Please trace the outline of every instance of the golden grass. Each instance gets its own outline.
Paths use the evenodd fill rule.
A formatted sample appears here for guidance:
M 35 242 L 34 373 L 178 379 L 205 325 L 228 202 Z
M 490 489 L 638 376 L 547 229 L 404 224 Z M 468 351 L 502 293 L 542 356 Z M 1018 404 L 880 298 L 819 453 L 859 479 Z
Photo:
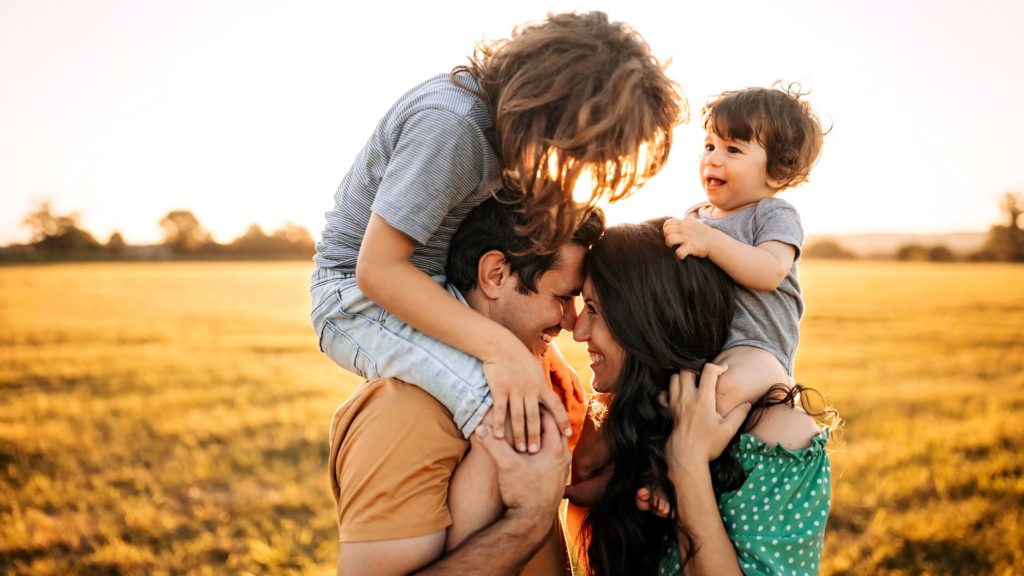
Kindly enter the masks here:
M 303 263 L 176 263 L 168 264 L 92 264 L 0 268 L 0 574 L 300 574 L 332 572 L 335 556 L 333 509 L 326 476 L 326 426 L 332 412 L 358 382 L 320 354 L 308 322 L 308 265 Z M 847 421 L 833 453 L 834 505 L 826 544 L 824 572 L 833 574 L 1024 573 L 1024 266 L 808 262 L 801 272 L 809 303 L 797 368 L 797 380 L 822 390 Z M 563 336 L 563 350 L 576 366 L 587 363 L 582 349 Z

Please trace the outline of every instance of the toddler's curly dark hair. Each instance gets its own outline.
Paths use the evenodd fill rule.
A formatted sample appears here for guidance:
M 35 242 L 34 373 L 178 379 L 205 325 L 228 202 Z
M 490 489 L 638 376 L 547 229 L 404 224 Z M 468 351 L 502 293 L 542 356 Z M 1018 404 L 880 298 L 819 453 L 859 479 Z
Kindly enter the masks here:
M 749 142 L 755 141 L 765 148 L 767 159 L 766 171 L 769 178 L 781 183 L 779 190 L 796 186 L 807 181 L 810 172 L 819 157 L 826 131 L 805 97 L 808 93 L 797 83 L 785 83 L 778 81 L 770 88 L 756 87 L 722 93 L 702 109 L 704 129 L 726 139 Z

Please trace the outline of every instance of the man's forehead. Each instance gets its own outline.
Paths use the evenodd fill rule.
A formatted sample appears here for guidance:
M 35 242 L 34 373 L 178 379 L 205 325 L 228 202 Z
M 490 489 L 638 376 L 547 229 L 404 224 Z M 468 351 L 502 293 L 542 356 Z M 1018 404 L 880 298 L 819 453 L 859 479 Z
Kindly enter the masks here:
M 547 285 L 548 289 L 561 294 L 574 294 L 581 291 L 583 282 L 583 259 L 588 249 L 578 244 L 571 243 L 561 247 L 559 251 L 559 257 L 554 267 L 541 275 L 538 282 Z

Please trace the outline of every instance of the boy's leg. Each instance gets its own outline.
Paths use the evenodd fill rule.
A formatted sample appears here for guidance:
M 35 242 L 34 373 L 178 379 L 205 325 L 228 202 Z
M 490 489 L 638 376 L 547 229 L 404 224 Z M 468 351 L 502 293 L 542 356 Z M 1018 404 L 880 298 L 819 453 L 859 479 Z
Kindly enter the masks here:
M 763 349 L 747 346 L 737 346 L 723 351 L 714 360 L 714 364 L 728 364 L 728 370 L 718 379 L 716 407 L 719 414 L 726 414 L 740 404 L 747 402 L 754 403 L 763 396 L 772 385 L 777 384 L 791 385 L 791 378 L 774 355 Z
M 313 325 L 319 336 L 321 350 L 342 367 L 366 378 L 397 378 L 422 388 L 452 412 L 455 423 L 467 438 L 481 421 L 492 402 L 480 360 L 417 331 L 366 298 L 352 276 L 338 279 L 330 284 L 312 287 Z M 453 297 L 465 303 L 461 295 L 450 285 L 445 286 Z M 435 276 L 434 280 L 443 283 L 443 278 Z
M 446 551 L 453 550 L 473 533 L 493 523 L 502 513 L 503 505 L 498 488 L 498 474 L 496 464 L 486 451 L 479 446 L 475 435 L 470 435 L 470 449 L 455 471 L 449 486 L 448 504 L 452 519 L 452 524 L 448 529 Z M 509 429 L 506 436 L 511 446 L 513 438 Z M 492 410 L 488 411 L 483 421 L 489 421 Z

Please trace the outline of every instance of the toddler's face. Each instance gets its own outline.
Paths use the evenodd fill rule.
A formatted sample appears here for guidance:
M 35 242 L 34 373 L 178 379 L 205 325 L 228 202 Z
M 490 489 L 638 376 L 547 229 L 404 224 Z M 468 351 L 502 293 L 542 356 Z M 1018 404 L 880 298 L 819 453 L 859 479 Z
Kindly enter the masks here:
M 767 156 L 764 147 L 756 141 L 741 141 L 724 138 L 713 132 L 708 132 L 705 138 L 704 151 L 700 161 L 700 173 L 702 185 L 706 192 L 709 202 L 722 212 L 729 213 L 745 208 L 765 198 L 773 196 L 780 188 L 779 183 L 769 179 L 766 172 Z

